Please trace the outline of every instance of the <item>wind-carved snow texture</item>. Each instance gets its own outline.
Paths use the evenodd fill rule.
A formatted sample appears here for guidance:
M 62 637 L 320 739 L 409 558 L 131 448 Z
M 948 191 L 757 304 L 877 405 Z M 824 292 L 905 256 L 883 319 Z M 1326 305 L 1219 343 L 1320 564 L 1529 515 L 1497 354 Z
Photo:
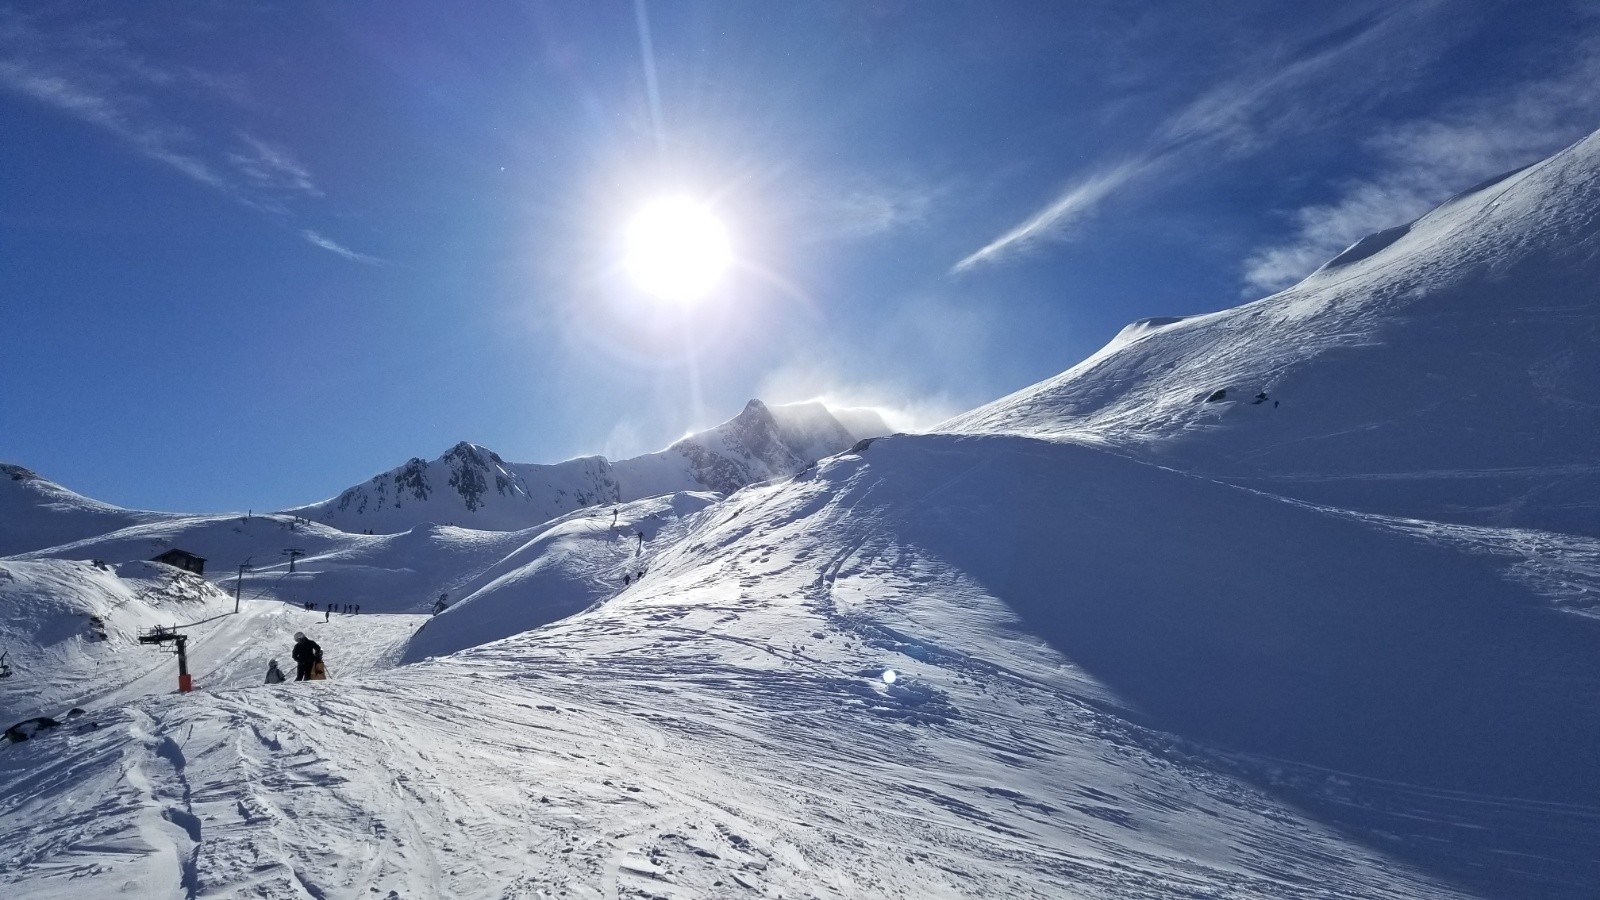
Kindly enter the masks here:
M 0 483 L 22 552 L 0 560 L 0 634 L 16 672 L 0 692 L 19 719 L 78 703 L 89 712 L 0 750 L 0 894 L 49 900 L 106 896 L 724 898 L 1592 898 L 1600 881 L 1600 540 L 1593 519 L 1595 311 L 1600 136 L 1450 204 L 1279 296 L 1224 313 L 1138 322 L 1078 368 L 951 422 L 956 433 L 864 439 L 785 478 L 765 469 L 809 458 L 820 445 L 785 437 L 786 462 L 763 425 L 826 438 L 813 417 L 752 408 L 694 446 L 735 450 L 757 480 L 732 493 L 675 490 L 691 459 L 675 448 L 612 466 L 619 499 L 502 532 L 419 522 L 392 533 L 359 534 L 292 516 L 151 516 L 114 510 L 33 478 Z M 255 558 L 235 616 L 228 596 L 143 560 L 173 546 L 224 562 Z M 265 687 L 261 672 L 299 630 L 323 643 L 333 680 Z M 174 697 L 175 663 L 133 636 L 155 623 L 186 625 L 198 692 Z M 293 574 L 274 558 L 287 543 L 306 552 Z M 25 534 L 66 534 L 64 544 L 28 546 Z M 480 515 L 499 498 L 485 475 Z

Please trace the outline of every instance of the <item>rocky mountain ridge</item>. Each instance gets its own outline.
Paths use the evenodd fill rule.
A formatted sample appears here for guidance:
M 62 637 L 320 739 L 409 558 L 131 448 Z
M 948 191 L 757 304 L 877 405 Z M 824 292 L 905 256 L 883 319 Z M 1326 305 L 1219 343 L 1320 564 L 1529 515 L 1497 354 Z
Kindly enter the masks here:
M 851 410 L 849 416 L 856 430 L 847 429 L 824 404 L 814 402 L 772 406 L 752 399 L 735 418 L 705 431 L 687 436 L 661 451 L 615 462 L 600 456 L 580 457 L 554 464 L 511 463 L 487 447 L 460 442 L 433 461 L 415 458 L 325 501 L 289 510 L 293 514 L 349 531 L 395 533 L 428 523 L 451 524 L 496 531 L 520 530 L 584 507 L 626 502 L 679 491 L 708 491 L 726 494 L 753 483 L 797 473 L 822 458 L 846 450 L 858 440 L 888 433 L 888 426 L 872 411 Z

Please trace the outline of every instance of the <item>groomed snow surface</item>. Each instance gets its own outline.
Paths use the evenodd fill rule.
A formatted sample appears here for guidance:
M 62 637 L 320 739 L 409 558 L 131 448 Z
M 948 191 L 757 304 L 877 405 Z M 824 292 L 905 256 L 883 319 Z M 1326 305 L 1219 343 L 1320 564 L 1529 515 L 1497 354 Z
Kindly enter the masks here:
M 1600 481 L 1595 480 L 1599 297 L 1600 136 L 1354 248 L 1299 287 L 1235 311 L 1145 320 L 1070 372 L 947 423 L 940 434 L 885 437 L 728 494 L 689 490 L 594 503 L 498 532 L 387 516 L 384 534 L 353 533 L 293 515 L 185 517 L 117 511 L 31 477 L 0 481 L 10 555 L 0 560 L 0 638 L 15 672 L 0 687 L 8 716 L 55 715 L 63 724 L 0 748 L 0 897 L 361 898 L 1595 898 L 1600 887 Z M 264 686 L 266 659 L 285 663 L 295 630 L 324 645 L 331 681 Z M 176 696 L 174 660 L 136 635 L 156 625 L 185 625 L 197 692 Z M 176 546 L 209 558 L 211 584 L 143 560 Z M 703 473 L 754 469 L 695 451 Z

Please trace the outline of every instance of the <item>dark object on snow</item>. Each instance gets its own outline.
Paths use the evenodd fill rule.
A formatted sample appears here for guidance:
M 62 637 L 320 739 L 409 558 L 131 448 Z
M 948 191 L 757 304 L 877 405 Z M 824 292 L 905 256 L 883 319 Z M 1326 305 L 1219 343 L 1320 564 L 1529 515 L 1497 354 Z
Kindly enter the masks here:
M 1278 408 L 1280 401 L 1274 400 L 1273 402 L 1273 406 L 1274 408 Z
M 1253 405 L 1257 405 L 1265 402 L 1268 398 L 1268 394 L 1263 391 L 1256 395 L 1252 402 Z
M 625 572 L 624 579 L 624 583 L 625 587 L 629 585 L 631 581 L 631 575 Z
M 163 563 L 202 576 L 206 559 L 183 550 L 175 548 L 154 557 L 151 561 Z
M 303 633 L 297 632 L 295 636 L 296 642 L 292 651 L 292 658 L 296 661 L 297 671 L 296 681 L 305 681 L 311 679 L 314 665 L 322 660 L 322 649 L 318 644 L 307 637 Z
M 1218 389 L 1208 396 L 1205 401 L 1209 403 L 1222 401 L 1226 399 L 1226 389 Z
M 269 664 L 265 678 L 265 684 L 269 685 L 282 683 L 286 680 L 284 674 L 279 668 L 277 660 L 269 660 Z
M 170 628 L 155 626 L 148 631 L 141 633 L 138 637 L 138 643 L 160 645 L 172 643 L 178 658 L 179 672 L 178 691 L 183 694 L 192 691 L 192 679 L 187 667 L 186 646 L 188 635 L 179 633 L 176 626 Z
M 0 652 L 0 678 L 5 678 L 10 677 L 13 673 L 11 668 L 5 660 L 8 655 L 8 651 L 4 652 Z
M 4 732 L 4 737 L 14 743 L 19 743 L 35 736 L 42 731 L 57 727 L 62 723 L 50 717 L 37 717 L 32 719 L 25 720 L 10 727 Z

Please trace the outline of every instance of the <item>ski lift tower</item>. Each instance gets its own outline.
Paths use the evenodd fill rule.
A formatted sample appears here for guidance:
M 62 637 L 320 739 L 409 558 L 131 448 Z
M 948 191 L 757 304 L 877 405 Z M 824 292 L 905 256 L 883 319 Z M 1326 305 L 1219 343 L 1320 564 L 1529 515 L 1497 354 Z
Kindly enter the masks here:
M 138 641 L 143 644 L 158 644 L 174 643 L 179 665 L 179 680 L 178 689 L 180 693 L 192 692 L 192 680 L 187 668 L 186 647 L 188 636 L 177 632 L 176 627 L 168 628 L 156 626 L 149 631 L 139 634 Z

